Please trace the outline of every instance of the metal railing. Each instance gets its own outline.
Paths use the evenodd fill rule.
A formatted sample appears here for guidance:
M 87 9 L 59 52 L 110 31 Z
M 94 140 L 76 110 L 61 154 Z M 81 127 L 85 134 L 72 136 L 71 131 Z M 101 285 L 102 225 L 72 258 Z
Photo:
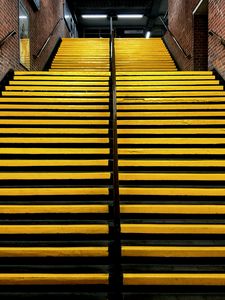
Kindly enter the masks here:
M 164 21 L 162 17 L 159 17 L 160 20 L 165 28 L 171 36 L 175 43 L 178 47 L 180 50 L 184 55 L 187 59 L 191 59 L 192 58 L 191 54 L 188 54 L 183 48 L 174 35 L 170 30 Z
M 39 58 L 45 49 L 49 42 L 52 36 L 53 36 L 56 29 L 59 24 L 63 19 L 64 18 L 60 18 L 57 22 L 53 29 L 44 43 L 40 49 L 37 54 L 33 55 L 34 59 L 35 59 Z
M 111 134 L 112 142 L 113 168 L 112 178 L 113 180 L 113 201 L 110 210 L 112 223 L 111 230 L 112 238 L 112 242 L 109 250 L 110 252 L 111 263 L 110 282 L 110 287 L 109 300 L 123 300 L 122 294 L 123 278 L 121 259 L 121 237 L 120 214 L 120 206 L 119 187 L 118 164 L 118 153 L 117 130 L 117 114 L 116 91 L 116 74 L 115 51 L 115 39 L 114 41 L 115 34 L 112 23 L 112 18 L 110 18 L 110 64 L 111 78 L 110 82 L 111 108 L 111 116 L 112 136 Z
M 214 36 L 219 40 L 221 44 L 225 47 L 225 39 L 218 34 L 212 30 L 211 30 L 208 32 L 210 36 Z
M 9 38 L 15 36 L 13 35 L 17 34 L 15 30 L 13 30 L 10 32 L 3 38 L 2 39 L 0 42 L 0 47 L 2 47 Z

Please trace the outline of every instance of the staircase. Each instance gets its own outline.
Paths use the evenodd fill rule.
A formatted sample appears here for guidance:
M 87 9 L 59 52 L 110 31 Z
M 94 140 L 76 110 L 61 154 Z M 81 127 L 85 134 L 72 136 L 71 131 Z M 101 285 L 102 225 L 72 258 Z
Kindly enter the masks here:
M 112 104 L 110 100 L 109 39 L 64 39 L 49 71 L 15 72 L 14 77 L 5 88 L 0 99 L 0 165 L 1 169 L 0 176 L 0 294 L 1 298 L 38 299 L 43 295 L 56 299 L 107 299 L 111 290 L 113 262 L 113 220 L 111 211 L 113 206 Z M 119 162 L 119 178 L 123 283 L 123 296 L 125 300 L 142 299 L 223 299 L 225 292 L 225 190 L 224 186 L 225 176 L 225 92 L 212 72 L 186 72 L 178 71 L 161 39 L 115 39 L 116 57 L 117 123 Z
M 49 72 L 26 72 L 16 71 L 13 79 L 2 93 L 0 108 L 1 143 L 0 204 L 1 219 L 0 232 L 0 258 L 1 262 L 0 287 L 0 294 L 3 298 L 8 297 L 38 299 L 44 294 L 53 298 L 106 299 L 108 291 L 109 271 L 109 263 L 108 250 L 110 238 L 109 225 L 109 207 L 112 192 L 111 173 L 109 91 L 109 69 L 105 64 L 105 60 L 109 60 L 109 40 L 82 40 L 76 39 L 74 43 L 66 39 L 62 43 Z M 86 52 L 84 45 L 89 46 Z

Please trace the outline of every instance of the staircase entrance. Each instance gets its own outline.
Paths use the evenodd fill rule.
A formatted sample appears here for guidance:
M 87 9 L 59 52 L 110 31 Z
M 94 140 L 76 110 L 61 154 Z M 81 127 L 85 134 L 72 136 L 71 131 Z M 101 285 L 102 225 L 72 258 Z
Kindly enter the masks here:
M 11 297 L 37 299 L 44 295 L 60 299 L 141 299 L 214 299 L 223 295 L 225 284 L 225 190 L 224 186 L 225 178 L 225 91 L 211 71 L 178 71 L 162 40 L 157 38 L 149 39 L 114 39 L 105 39 L 63 39 L 49 71 L 16 71 L 13 78 L 5 88 L 0 99 L 0 237 L 0 296 L 4 298 Z

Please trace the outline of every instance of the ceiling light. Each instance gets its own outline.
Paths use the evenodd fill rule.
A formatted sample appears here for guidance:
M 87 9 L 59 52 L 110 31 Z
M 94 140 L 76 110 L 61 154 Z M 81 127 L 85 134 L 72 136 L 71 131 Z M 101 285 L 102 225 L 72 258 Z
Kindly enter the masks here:
M 107 17 L 107 15 L 102 15 L 104 14 L 99 15 L 95 14 L 97 15 L 93 15 L 89 14 L 91 15 L 81 15 L 82 18 L 87 19 L 106 19 Z
M 145 37 L 147 39 L 151 37 L 151 32 L 149 31 L 147 31 Z
M 138 19 L 143 18 L 144 15 L 142 14 L 120 14 L 119 13 L 118 18 L 125 18 Z

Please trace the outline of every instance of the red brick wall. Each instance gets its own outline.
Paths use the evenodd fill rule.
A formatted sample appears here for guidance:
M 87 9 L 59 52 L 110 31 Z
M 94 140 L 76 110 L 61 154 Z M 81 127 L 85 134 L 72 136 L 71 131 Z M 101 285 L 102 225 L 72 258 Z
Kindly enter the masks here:
M 193 18 L 192 13 L 200 0 L 168 0 L 168 12 L 169 28 L 182 46 L 189 55 L 190 53 L 192 57 L 191 59 L 185 58 L 172 39 L 170 35 L 166 32 L 165 39 L 167 45 L 181 70 L 202 70 L 206 69 L 206 58 L 204 53 L 206 50 L 206 39 L 208 40 L 208 69 L 216 68 L 219 73 L 225 78 L 225 47 L 221 45 L 219 41 L 214 37 L 209 36 L 209 39 L 202 31 L 202 26 L 205 28 L 207 20 L 201 20 L 200 16 Z M 209 0 L 208 30 L 213 30 L 224 38 L 225 38 L 225 0 Z
M 49 44 L 43 53 L 41 57 L 37 59 L 33 59 L 33 54 L 36 54 L 43 44 L 55 25 L 59 18 L 63 16 L 63 4 L 64 0 L 41 0 L 41 9 L 38 11 L 34 11 L 29 2 L 29 0 L 23 0 L 22 2 L 29 13 L 30 21 L 30 33 L 31 55 L 31 70 L 42 70 L 48 59 L 56 42 L 59 37 L 65 37 L 70 36 L 64 21 L 60 23 L 54 35 L 51 39 Z M 20 70 L 26 69 L 19 63 L 19 41 L 18 32 L 19 0 L 0 0 L 0 39 L 7 35 L 9 31 L 15 30 L 18 34 L 10 39 L 0 48 L 0 81 L 9 70 L 9 69 Z
M 209 3 L 209 30 L 212 30 L 221 36 L 225 39 L 225 1 L 223 0 L 210 0 Z M 225 47 L 222 45 L 220 43 L 215 37 L 216 36 L 209 36 L 209 69 L 213 69 L 214 68 L 219 72 L 221 76 L 225 79 Z
M 168 12 L 169 28 L 188 55 L 189 54 L 193 55 L 193 39 L 194 41 L 193 25 L 192 12 L 200 0 L 168 0 Z M 181 70 L 192 70 L 194 67 L 194 63 L 193 59 L 189 59 L 184 56 L 168 33 L 164 36 L 168 46 L 168 47 L 172 53 L 177 63 Z

